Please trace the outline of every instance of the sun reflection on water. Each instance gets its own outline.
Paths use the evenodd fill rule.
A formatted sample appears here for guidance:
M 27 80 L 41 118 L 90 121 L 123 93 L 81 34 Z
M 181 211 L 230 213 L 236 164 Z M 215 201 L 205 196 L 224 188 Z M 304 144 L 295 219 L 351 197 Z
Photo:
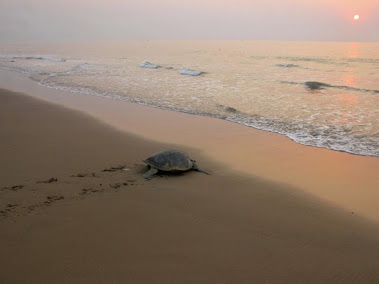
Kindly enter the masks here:
M 359 57 L 359 52 L 360 46 L 358 42 L 351 42 L 349 45 L 348 49 L 347 54 L 349 58 L 355 58 Z
M 341 103 L 346 107 L 350 107 L 356 104 L 357 102 L 357 97 L 356 95 L 348 94 L 344 94 L 344 93 L 340 95 L 339 98 L 340 103 Z
M 342 80 L 344 85 L 345 86 L 354 87 L 358 86 L 356 84 L 356 75 L 354 74 L 350 74 L 343 76 Z

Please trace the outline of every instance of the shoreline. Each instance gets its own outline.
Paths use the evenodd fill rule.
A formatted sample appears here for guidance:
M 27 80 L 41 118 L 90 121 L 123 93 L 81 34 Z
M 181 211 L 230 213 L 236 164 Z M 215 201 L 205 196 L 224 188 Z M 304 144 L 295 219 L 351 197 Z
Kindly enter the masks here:
M 325 202 L 379 223 L 379 210 L 375 201 L 379 199 L 379 193 L 376 189 L 378 185 L 376 176 L 379 171 L 379 159 L 375 157 L 360 156 L 331 150 L 298 144 L 283 135 L 255 129 L 224 120 L 214 118 L 169 111 L 131 103 L 123 102 L 97 97 L 70 93 L 47 88 L 42 86 L 23 75 L 7 71 L 0 71 L 0 86 L 13 91 L 18 91 L 46 101 L 83 112 L 116 129 L 158 142 L 195 148 L 207 157 L 229 169 L 249 175 L 292 186 Z
M 97 282 L 159 283 L 178 282 L 182 283 L 207 282 L 228 283 L 232 282 L 249 283 L 253 281 L 286 282 L 378 282 L 379 230 L 377 224 L 323 202 L 290 186 L 265 180 L 237 171 L 228 165 L 218 163 L 194 148 L 155 142 L 114 128 L 86 114 L 22 94 L 1 89 L 0 102 L 4 108 L 0 115 L 0 121 L 5 139 L 0 139 L 2 160 L 0 177 L 1 212 L 6 205 L 9 216 L 0 221 L 0 282 L 38 283 Z M 179 175 L 162 175 L 148 181 L 141 178 L 147 167 L 140 161 L 143 157 L 167 147 L 174 147 L 188 152 L 205 169 L 212 172 L 210 176 L 194 171 Z

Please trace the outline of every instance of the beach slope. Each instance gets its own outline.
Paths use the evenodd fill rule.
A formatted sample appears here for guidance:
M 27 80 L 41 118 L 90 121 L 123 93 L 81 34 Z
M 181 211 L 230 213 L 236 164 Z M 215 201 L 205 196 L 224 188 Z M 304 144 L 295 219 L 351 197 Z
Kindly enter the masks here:
M 330 206 L 294 188 L 248 176 L 211 161 L 193 149 L 175 146 L 188 152 L 204 168 L 213 174 L 209 176 L 193 171 L 182 175 L 162 175 L 148 181 L 141 178 L 146 166 L 140 161 L 149 154 L 174 146 L 154 142 L 114 129 L 87 115 L 23 95 L 2 89 L 0 93 L 0 136 L 0 212 L 0 283 L 79 282 L 178 283 L 208 282 L 226 283 L 235 282 L 350 282 L 371 283 L 379 281 L 379 229 L 376 225 L 345 211 Z

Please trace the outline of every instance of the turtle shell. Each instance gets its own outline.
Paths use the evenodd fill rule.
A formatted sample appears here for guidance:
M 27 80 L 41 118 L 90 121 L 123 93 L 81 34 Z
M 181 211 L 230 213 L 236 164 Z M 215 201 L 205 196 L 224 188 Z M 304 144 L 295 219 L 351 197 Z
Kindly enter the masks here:
M 163 151 L 155 154 L 145 159 L 144 162 L 149 165 L 163 171 L 185 171 L 189 170 L 193 168 L 193 164 L 191 160 L 188 155 L 183 152 L 175 150 L 169 150 L 167 151 Z

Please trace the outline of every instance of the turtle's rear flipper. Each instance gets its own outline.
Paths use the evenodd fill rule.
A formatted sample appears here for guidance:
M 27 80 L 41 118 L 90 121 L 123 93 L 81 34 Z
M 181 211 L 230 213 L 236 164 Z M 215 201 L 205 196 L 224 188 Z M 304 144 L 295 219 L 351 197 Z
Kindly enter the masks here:
M 144 175 L 143 173 L 143 178 L 148 179 L 150 178 L 158 172 L 158 169 L 157 169 L 153 167 L 151 167 L 149 171 L 147 171 Z
M 199 167 L 198 166 L 194 161 L 192 161 L 193 165 L 193 169 L 208 175 L 211 175 L 209 173 Z

